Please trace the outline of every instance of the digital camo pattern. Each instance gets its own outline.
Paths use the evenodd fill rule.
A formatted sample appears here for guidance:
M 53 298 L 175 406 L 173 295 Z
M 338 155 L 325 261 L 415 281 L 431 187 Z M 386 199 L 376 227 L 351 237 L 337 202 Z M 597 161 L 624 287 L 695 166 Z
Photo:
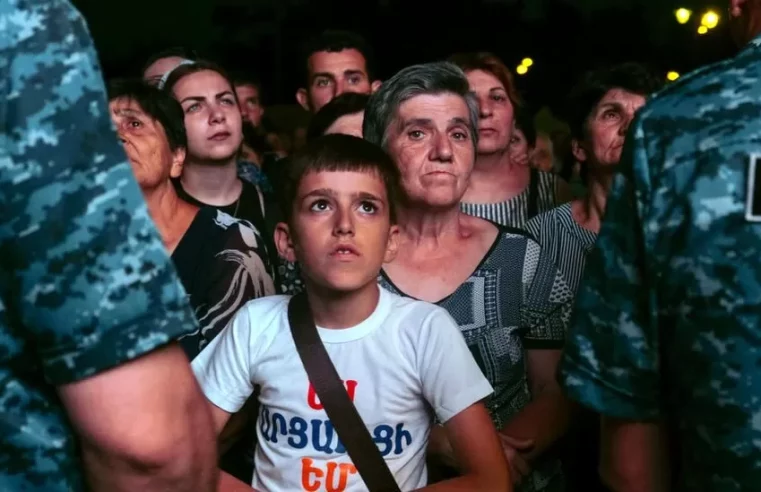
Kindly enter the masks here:
M 0 491 L 69 491 L 83 489 L 75 441 L 52 386 L 76 381 L 140 355 L 196 327 L 195 322 L 168 257 L 148 215 L 124 153 L 112 128 L 96 54 L 84 21 L 68 2 L 60 0 L 0 0 L 0 183 L 0 332 Z
M 570 338 L 561 367 L 561 381 L 573 398 L 607 415 L 640 421 L 665 416 L 672 422 L 680 451 L 680 490 L 744 491 L 757 490 L 761 483 L 761 223 L 745 220 L 748 155 L 761 151 L 761 39 L 756 39 L 734 59 L 699 70 L 656 95 L 643 109 L 631 127 L 621 165 L 624 174 L 616 177 L 596 249 L 591 253 L 576 305 Z

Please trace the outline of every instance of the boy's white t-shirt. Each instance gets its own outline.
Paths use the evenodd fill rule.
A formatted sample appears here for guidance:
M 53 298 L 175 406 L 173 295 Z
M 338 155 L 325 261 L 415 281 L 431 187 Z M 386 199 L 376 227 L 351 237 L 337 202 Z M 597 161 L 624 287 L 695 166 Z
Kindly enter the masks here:
M 413 490 L 427 485 L 425 457 L 432 420 L 431 408 L 443 423 L 494 391 L 471 355 L 455 322 L 444 309 L 431 304 L 400 297 L 381 288 L 378 305 L 370 317 L 358 325 L 347 329 L 317 329 L 330 357 L 401 490 Z M 259 385 L 261 406 L 257 424 L 258 445 L 255 456 L 254 488 L 261 491 L 323 491 L 330 492 L 367 490 L 365 485 L 339 441 L 310 383 L 295 346 L 287 318 L 288 296 L 271 296 L 250 301 L 235 316 L 228 326 L 191 363 L 204 394 L 213 404 L 229 413 L 238 411 L 252 393 L 255 385 Z

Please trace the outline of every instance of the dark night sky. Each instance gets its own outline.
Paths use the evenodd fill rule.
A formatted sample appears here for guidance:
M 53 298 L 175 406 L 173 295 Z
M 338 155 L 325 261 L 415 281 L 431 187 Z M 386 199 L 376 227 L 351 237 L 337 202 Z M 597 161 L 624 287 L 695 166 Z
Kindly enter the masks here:
M 515 67 L 525 55 L 536 60 L 528 75 L 518 78 L 519 87 L 533 106 L 558 104 L 579 72 L 599 64 L 632 60 L 646 62 L 663 71 L 674 70 L 682 73 L 733 54 L 723 22 L 706 36 L 697 35 L 698 15 L 687 25 L 678 25 L 672 13 L 677 6 L 693 7 L 698 14 L 710 6 L 722 16 L 726 10 L 726 0 L 544 0 L 460 0 L 449 2 L 430 0 L 223 0 L 139 0 L 118 4 L 101 0 L 73 0 L 87 18 L 107 77 L 137 74 L 145 58 L 154 51 L 183 44 L 233 68 L 255 71 L 264 83 L 267 103 L 292 103 L 297 82 L 295 53 L 302 38 L 324 28 L 352 29 L 364 34 L 374 47 L 382 79 L 408 64 L 443 58 L 458 50 L 484 49 L 498 53 L 509 66 Z

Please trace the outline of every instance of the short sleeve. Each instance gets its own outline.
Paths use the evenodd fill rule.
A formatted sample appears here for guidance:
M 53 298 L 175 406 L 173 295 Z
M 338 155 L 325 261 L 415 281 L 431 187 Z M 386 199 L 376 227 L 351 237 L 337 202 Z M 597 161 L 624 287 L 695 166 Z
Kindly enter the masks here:
M 424 321 L 420 331 L 419 350 L 417 365 L 421 380 L 424 397 L 434 410 L 440 421 L 444 423 L 462 411 L 492 394 L 493 389 L 479 368 L 467 346 L 455 322 L 447 312 L 437 307 Z
M 0 261 L 4 288 L 3 299 L 10 325 L 19 326 L 20 336 L 39 356 L 45 376 L 51 384 L 64 384 L 88 377 L 146 353 L 195 328 L 195 320 L 169 258 L 151 220 L 124 153 L 112 127 L 97 57 L 84 21 L 68 2 L 35 2 L 4 26 L 4 34 L 16 38 L 12 46 L 0 45 L 3 86 L 1 108 L 3 127 L 0 145 L 0 203 L 4 213 L 0 228 Z
M 573 293 L 557 265 L 553 256 L 533 241 L 529 241 L 529 248 L 539 249 L 536 271 L 527 289 L 521 309 L 521 326 L 525 335 L 523 336 L 524 346 L 527 350 L 544 349 L 562 349 L 565 341 L 567 327 L 570 319 L 574 298 Z
M 246 306 L 235 315 L 230 323 L 192 362 L 192 369 L 206 398 L 216 406 L 229 413 L 235 413 L 243 406 L 254 390 L 252 369 L 257 355 L 251 352 L 256 334 L 252 329 L 251 322 L 254 313 L 250 306 Z M 262 323 L 261 316 L 256 316 L 257 320 Z
M 623 419 L 646 420 L 657 417 L 659 412 L 659 367 L 655 296 L 649 277 L 643 215 L 649 195 L 649 169 L 639 124 L 635 123 L 628 137 L 621 163 L 622 173 L 616 176 L 608 200 L 606 213 L 595 249 L 590 253 L 577 298 L 569 337 L 560 366 L 560 380 L 570 397 L 602 414 Z

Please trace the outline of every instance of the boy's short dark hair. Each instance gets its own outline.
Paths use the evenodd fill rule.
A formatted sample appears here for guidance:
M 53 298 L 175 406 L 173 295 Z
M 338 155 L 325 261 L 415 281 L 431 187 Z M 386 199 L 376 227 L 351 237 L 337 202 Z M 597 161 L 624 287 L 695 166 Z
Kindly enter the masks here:
M 396 207 L 399 194 L 400 180 L 399 171 L 391 157 L 381 148 L 363 139 L 353 136 L 341 134 L 330 134 L 314 139 L 301 148 L 288 159 L 283 186 L 283 204 L 286 221 L 291 219 L 300 184 L 304 176 L 311 172 L 330 172 L 339 171 L 376 172 L 385 184 L 391 223 L 396 223 Z
M 364 111 L 370 96 L 367 94 L 348 92 L 340 95 L 334 98 L 320 109 L 311 119 L 308 129 L 307 138 L 310 140 L 321 136 L 341 117 L 358 113 Z
M 585 73 L 570 92 L 567 100 L 566 119 L 570 127 L 572 137 L 578 139 L 584 139 L 587 118 L 600 101 L 610 90 L 619 89 L 644 96 L 648 96 L 664 86 L 663 78 L 648 66 L 638 63 L 629 62 L 595 69 Z
M 233 83 L 234 87 L 251 86 L 255 88 L 260 92 L 259 97 L 261 98 L 262 85 L 260 79 L 256 76 L 248 72 L 238 71 L 229 71 L 228 73 Z
M 108 93 L 109 101 L 121 98 L 125 98 L 136 102 L 144 112 L 163 127 L 171 150 L 187 149 L 187 139 L 184 121 L 184 115 L 181 105 L 169 94 L 138 79 L 115 79 L 108 84 Z
M 323 51 L 328 52 L 338 52 L 350 49 L 354 49 L 361 53 L 365 60 L 365 64 L 368 78 L 372 81 L 375 74 L 375 70 L 373 54 L 371 47 L 361 35 L 350 31 L 338 30 L 326 30 L 309 39 L 302 45 L 300 58 L 301 68 L 301 84 L 309 84 L 308 62 L 310 57 L 315 53 Z

